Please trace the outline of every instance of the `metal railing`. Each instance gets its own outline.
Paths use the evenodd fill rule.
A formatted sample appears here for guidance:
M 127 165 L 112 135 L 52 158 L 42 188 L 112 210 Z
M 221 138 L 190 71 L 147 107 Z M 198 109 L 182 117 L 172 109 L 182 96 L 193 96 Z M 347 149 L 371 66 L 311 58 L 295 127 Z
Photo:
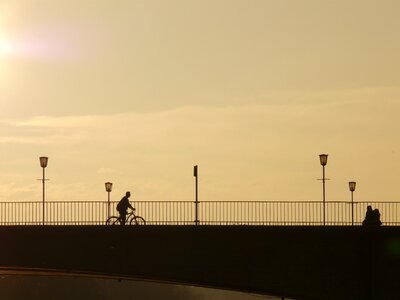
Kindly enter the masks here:
M 201 201 L 198 207 L 199 225 L 323 225 L 323 207 L 321 201 Z M 45 203 L 45 225 L 104 225 L 107 218 L 108 207 L 106 201 L 56 201 Z M 148 225 L 193 225 L 195 221 L 195 203 L 191 201 L 134 201 L 137 214 L 143 217 Z M 0 225 L 42 225 L 42 202 L 0 202 Z M 380 209 L 382 225 L 400 225 L 400 202 L 354 202 L 354 225 L 361 225 L 365 215 L 367 205 Z M 328 201 L 326 205 L 326 225 L 352 225 L 352 213 L 351 202 L 335 201 Z M 116 202 L 111 202 L 111 215 L 117 215 Z

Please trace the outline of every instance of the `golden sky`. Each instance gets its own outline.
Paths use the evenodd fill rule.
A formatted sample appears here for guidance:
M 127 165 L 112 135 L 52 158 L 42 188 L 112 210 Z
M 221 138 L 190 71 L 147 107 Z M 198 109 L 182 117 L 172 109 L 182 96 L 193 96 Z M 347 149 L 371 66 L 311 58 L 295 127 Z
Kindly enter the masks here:
M 399 113 L 400 109 L 400 38 L 400 2 L 396 0 L 345 0 L 341 1 L 299 0 L 203 0 L 199 1 L 157 0 L 141 1 L 15 0 L 0 2 L 0 201 L 41 201 L 41 193 L 39 156 L 49 156 L 47 200 L 105 200 L 104 181 L 114 182 L 113 200 L 119 200 L 128 189 L 133 193 L 133 200 L 192 200 L 194 195 L 193 165 L 199 164 L 200 200 L 320 200 L 322 169 L 317 155 L 328 152 L 327 177 L 327 200 L 349 200 L 348 181 L 358 181 L 354 200 L 400 200 L 397 184 L 400 171 Z

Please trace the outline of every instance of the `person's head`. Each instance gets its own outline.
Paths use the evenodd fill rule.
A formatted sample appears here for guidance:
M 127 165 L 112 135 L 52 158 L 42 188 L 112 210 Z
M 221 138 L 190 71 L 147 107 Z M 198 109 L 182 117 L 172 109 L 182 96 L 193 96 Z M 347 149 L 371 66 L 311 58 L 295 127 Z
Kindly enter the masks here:
M 130 197 L 131 195 L 131 194 L 128 190 L 126 193 L 126 197 Z

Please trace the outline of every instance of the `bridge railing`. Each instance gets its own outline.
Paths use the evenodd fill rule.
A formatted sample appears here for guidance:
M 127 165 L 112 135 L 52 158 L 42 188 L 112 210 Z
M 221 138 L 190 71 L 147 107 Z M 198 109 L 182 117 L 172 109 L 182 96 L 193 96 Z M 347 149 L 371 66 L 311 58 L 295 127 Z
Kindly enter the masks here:
M 321 201 L 201 201 L 198 207 L 199 220 L 201 225 L 323 225 L 323 207 Z M 108 215 L 108 206 L 106 201 L 54 201 L 45 203 L 45 225 L 104 225 Z M 195 205 L 193 201 L 134 201 L 137 213 L 146 219 L 147 224 L 154 225 L 185 225 L 194 224 L 195 214 Z M 43 221 L 43 202 L 0 202 L 0 225 L 40 225 Z M 400 202 L 354 202 L 354 225 L 360 225 L 364 219 L 367 205 L 380 209 L 382 225 L 400 225 Z M 325 225 L 352 225 L 352 207 L 351 202 L 337 201 L 328 201 L 326 205 Z M 111 202 L 110 211 L 112 216 L 116 214 L 116 202 Z

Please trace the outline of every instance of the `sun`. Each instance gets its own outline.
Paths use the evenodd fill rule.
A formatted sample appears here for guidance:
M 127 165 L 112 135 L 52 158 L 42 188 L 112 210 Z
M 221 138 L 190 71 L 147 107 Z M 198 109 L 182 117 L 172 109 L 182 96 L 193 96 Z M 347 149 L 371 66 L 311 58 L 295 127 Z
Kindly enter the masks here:
M 10 55 L 13 51 L 13 46 L 11 42 L 5 38 L 0 36 L 0 57 L 6 56 Z

